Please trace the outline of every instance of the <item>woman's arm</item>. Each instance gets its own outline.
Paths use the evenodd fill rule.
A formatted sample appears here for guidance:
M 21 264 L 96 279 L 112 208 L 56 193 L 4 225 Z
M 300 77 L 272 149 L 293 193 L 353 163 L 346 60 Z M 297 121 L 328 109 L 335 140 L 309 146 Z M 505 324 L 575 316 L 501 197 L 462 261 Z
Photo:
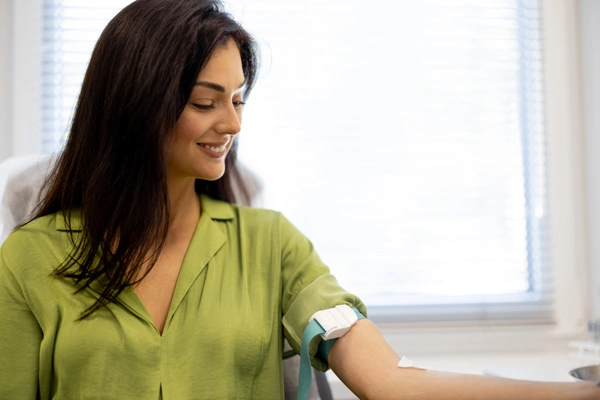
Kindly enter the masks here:
M 31 400 L 36 399 L 38 388 L 38 370 L 39 350 L 42 333 L 37 321 L 26 303 L 21 287 L 7 267 L 0 251 L 0 399 L 23 400 Z
M 536 400 L 553 400 L 600 399 L 600 387 L 595 383 L 589 382 L 558 383 L 526 381 L 477 375 L 461 374 L 433 371 L 417 368 L 401 368 L 397 366 L 400 359 L 387 343 L 375 325 L 370 320 L 361 320 L 347 333 L 334 344 L 329 354 L 329 364 L 338 377 L 361 399 L 404 399 L 417 400 L 421 399 L 454 400 L 482 399 L 493 400 L 519 399 Z

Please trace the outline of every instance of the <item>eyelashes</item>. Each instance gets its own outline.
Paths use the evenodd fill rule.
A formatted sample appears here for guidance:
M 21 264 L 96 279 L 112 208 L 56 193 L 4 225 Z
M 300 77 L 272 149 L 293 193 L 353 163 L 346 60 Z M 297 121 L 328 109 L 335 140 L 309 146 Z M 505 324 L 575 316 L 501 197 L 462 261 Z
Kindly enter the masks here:
M 213 109 L 214 109 L 214 105 L 210 104 L 212 105 L 193 104 L 194 107 L 198 109 L 203 111 L 207 111 Z
M 213 104 L 208 105 L 204 104 L 195 104 L 193 103 L 192 105 L 199 110 L 204 111 L 209 111 L 215 109 L 215 105 Z M 233 104 L 236 109 L 242 108 L 246 103 L 242 101 L 234 101 Z

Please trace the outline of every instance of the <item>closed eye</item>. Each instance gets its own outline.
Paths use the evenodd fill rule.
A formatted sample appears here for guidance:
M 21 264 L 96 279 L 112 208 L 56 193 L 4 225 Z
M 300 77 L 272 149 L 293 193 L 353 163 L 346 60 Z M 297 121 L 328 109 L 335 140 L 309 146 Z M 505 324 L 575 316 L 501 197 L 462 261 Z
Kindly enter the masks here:
M 194 107 L 200 110 L 207 111 L 215 108 L 213 104 L 208 105 L 200 104 L 192 104 Z

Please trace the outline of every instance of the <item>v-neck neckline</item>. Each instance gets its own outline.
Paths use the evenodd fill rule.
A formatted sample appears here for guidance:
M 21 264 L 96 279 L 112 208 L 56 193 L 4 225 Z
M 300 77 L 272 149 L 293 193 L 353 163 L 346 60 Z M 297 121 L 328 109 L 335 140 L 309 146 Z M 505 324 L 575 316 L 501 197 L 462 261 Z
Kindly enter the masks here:
M 118 301 L 135 314 L 150 324 L 161 337 L 166 335 L 173 316 L 197 278 L 207 266 L 210 260 L 226 242 L 226 237 L 206 208 L 213 200 L 200 195 L 201 214 L 183 259 L 163 329 L 162 334 L 158 329 L 152 317 L 132 286 L 127 286 L 118 297 Z M 97 280 L 90 286 L 96 286 Z

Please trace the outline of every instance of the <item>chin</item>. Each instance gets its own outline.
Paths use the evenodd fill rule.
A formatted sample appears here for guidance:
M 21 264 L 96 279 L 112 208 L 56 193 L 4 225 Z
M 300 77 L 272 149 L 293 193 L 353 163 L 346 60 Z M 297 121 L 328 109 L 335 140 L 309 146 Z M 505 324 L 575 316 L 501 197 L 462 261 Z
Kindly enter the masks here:
M 205 172 L 196 175 L 196 178 L 201 179 L 207 181 L 215 181 L 223 177 L 224 173 L 225 173 L 225 169 L 224 168 L 220 171 L 213 171 L 207 172 L 209 171 L 203 171 Z

